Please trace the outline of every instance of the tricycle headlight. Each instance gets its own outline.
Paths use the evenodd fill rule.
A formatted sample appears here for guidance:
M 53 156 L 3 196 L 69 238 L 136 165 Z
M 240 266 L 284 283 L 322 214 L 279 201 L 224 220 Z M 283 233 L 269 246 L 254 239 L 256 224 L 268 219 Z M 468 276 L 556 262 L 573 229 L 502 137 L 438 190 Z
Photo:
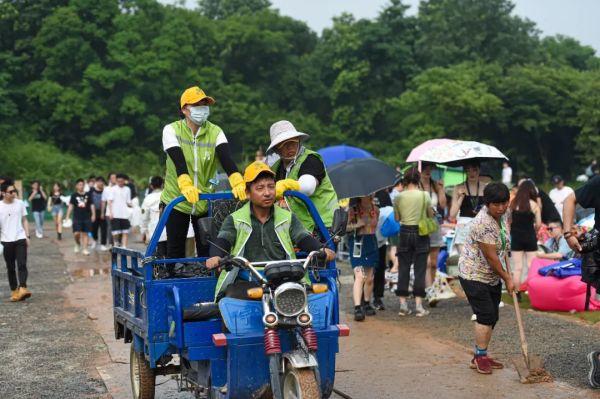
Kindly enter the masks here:
M 301 313 L 305 309 L 307 302 L 306 288 L 298 283 L 289 282 L 283 284 L 276 289 L 273 300 L 275 309 L 284 316 L 289 317 L 295 316 Z

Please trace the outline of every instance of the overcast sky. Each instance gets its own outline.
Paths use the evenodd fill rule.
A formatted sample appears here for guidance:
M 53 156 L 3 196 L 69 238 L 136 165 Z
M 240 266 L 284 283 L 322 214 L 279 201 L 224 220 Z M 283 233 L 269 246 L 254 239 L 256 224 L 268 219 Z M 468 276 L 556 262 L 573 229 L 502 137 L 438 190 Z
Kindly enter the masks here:
M 513 0 L 516 5 L 514 12 L 520 16 L 528 18 L 537 24 L 538 29 L 545 35 L 563 34 L 575 38 L 583 44 L 593 46 L 598 53 L 600 49 L 600 0 Z M 271 0 L 273 7 L 279 9 L 281 13 L 304 21 L 314 30 L 321 34 L 322 29 L 331 25 L 331 18 L 345 11 L 352 13 L 356 18 L 373 18 L 389 2 L 385 0 Z M 402 0 L 406 4 L 411 5 L 410 14 L 416 14 L 419 0 Z M 198 3 L 194 0 L 186 0 L 187 6 L 194 7 Z M 176 0 L 162 0 L 163 3 L 172 3 Z

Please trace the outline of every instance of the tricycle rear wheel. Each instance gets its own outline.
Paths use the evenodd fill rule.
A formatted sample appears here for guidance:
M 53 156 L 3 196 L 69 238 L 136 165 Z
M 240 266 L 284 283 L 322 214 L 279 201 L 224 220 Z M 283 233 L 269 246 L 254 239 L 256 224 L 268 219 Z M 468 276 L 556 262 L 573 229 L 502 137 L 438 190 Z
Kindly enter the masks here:
M 134 399 L 154 399 L 155 391 L 155 380 L 156 376 L 154 371 L 150 366 L 143 353 L 139 353 L 134 350 L 133 343 L 130 350 L 130 374 L 132 391 Z
M 290 365 L 287 369 L 285 373 L 283 385 L 283 399 L 321 399 L 320 387 L 318 386 L 315 374 L 315 370 L 311 368 L 296 369 Z

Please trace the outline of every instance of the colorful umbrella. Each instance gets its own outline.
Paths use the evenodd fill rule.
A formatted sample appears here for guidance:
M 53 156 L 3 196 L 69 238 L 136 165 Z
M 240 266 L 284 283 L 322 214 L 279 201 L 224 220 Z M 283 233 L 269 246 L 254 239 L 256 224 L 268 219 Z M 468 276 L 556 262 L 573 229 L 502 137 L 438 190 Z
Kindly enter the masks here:
M 440 146 L 450 144 L 456 141 L 454 140 L 443 138 L 439 139 L 434 139 L 428 140 L 419 145 L 412 150 L 405 162 L 417 162 L 422 160 L 421 158 L 424 154 L 433 149 Z

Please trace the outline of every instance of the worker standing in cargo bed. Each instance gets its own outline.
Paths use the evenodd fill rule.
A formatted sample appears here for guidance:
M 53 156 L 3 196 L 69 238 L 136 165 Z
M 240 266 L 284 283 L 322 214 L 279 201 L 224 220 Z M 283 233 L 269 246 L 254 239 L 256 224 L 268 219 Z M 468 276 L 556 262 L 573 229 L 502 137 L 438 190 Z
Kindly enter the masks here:
M 206 215 L 208 210 L 207 201 L 199 201 L 199 193 L 213 193 L 214 189 L 209 180 L 215 176 L 218 161 L 228 176 L 234 196 L 241 201 L 246 199 L 245 184 L 232 157 L 227 139 L 222 129 L 208 120 L 210 108 L 216 101 L 208 96 L 199 87 L 195 86 L 185 90 L 180 99 L 180 112 L 183 118 L 165 126 L 163 130 L 163 149 L 167 153 L 165 185 L 161 197 L 163 207 L 182 194 L 187 200 L 177 205 L 170 215 L 166 225 L 167 237 L 167 258 L 185 258 L 185 244 L 190 218 L 195 232 L 197 256 L 208 256 L 208 246 L 203 246 L 199 238 L 198 219 Z

